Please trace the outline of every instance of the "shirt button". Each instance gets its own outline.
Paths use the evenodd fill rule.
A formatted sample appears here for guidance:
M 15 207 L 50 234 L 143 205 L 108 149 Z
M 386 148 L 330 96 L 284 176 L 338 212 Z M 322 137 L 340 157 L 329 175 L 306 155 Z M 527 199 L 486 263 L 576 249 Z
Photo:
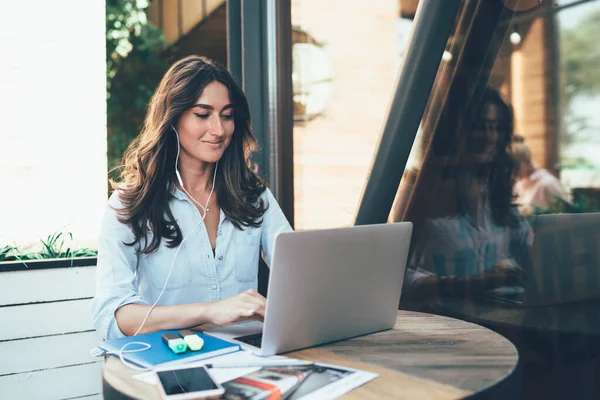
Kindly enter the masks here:
M 218 257 L 219 260 L 223 260 L 223 256 L 222 255 Z
M 216 291 L 217 290 L 217 286 L 213 284 L 211 287 L 211 290 Z
M 222 233 L 221 230 L 218 230 L 217 234 L 218 234 L 219 237 Z

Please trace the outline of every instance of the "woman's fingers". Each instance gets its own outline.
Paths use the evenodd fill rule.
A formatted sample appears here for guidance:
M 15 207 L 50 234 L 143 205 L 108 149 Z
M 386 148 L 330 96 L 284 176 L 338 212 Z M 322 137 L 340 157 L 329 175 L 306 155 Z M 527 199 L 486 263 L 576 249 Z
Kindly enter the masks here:
M 265 305 L 254 308 L 254 314 L 263 316 L 264 317 L 266 309 Z
M 244 293 L 264 303 L 266 302 L 266 298 L 264 297 L 254 289 L 250 289 L 245 292 Z
M 245 310 L 241 313 L 248 315 L 248 316 L 256 314 L 259 315 L 264 316 L 265 312 L 265 306 L 263 305 L 257 304 L 247 303 L 242 305 L 242 309 Z
M 264 315 L 254 314 L 249 319 L 254 320 L 261 321 L 259 322 L 264 322 Z
M 221 311 L 216 312 L 221 315 L 219 325 L 227 325 L 251 319 L 256 320 L 263 321 L 266 307 L 266 299 L 254 290 L 249 290 L 231 298 L 220 302 L 219 301 L 218 307 Z
M 250 304 L 254 305 L 258 307 L 263 307 L 263 309 L 266 305 L 266 299 L 256 292 L 252 293 L 249 291 L 242 293 L 241 300 Z

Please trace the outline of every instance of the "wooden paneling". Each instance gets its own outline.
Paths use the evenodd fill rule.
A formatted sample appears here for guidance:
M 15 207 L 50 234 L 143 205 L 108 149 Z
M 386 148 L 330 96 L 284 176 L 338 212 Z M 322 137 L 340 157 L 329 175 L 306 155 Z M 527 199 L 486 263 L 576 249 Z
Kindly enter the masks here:
M 0 308 L 0 321 L 4 322 L 0 326 L 0 340 L 9 340 L 36 337 L 93 330 L 90 309 L 90 299 L 85 300 L 78 300 L 30 305 L 5 307 Z M 8 324 L 3 321 L 10 321 Z
M 555 101 L 556 87 L 559 83 L 555 79 L 556 70 L 555 54 L 558 50 L 553 38 L 554 23 L 551 17 L 541 17 L 528 24 L 519 26 L 522 42 L 512 55 L 511 66 L 512 70 L 511 81 L 512 100 L 515 112 L 515 131 L 526 137 L 528 143 L 532 150 L 533 161 L 537 166 L 554 171 L 558 158 L 557 140 L 558 132 L 558 118 L 556 114 Z
M 180 38 L 174 47 L 173 55 L 176 60 L 192 54 L 202 55 L 210 58 L 224 65 L 227 65 L 227 39 L 226 26 L 227 24 L 226 7 L 223 3 L 219 8 L 213 11 L 201 24 L 197 24 L 193 29 Z
M 0 376 L 0 398 L 7 399 L 48 400 L 69 399 L 92 395 L 98 395 L 102 391 L 101 370 L 101 362 L 95 362 L 90 364 L 33 372 L 4 376 Z
M 506 39 L 500 50 L 490 77 L 490 85 L 498 90 L 506 101 L 511 102 L 512 95 L 511 88 L 511 58 L 514 47 L 511 42 Z
M 177 41 L 180 36 L 179 17 L 178 0 L 161 0 L 162 25 L 161 27 L 163 30 L 165 37 L 168 42 L 173 43 Z
M 181 3 L 182 8 L 181 13 L 181 20 L 182 28 L 181 30 L 184 35 L 204 19 L 205 13 L 203 3 L 202 1 L 194 0 L 182 0 Z
M 161 25 L 161 0 L 153 0 L 148 9 L 147 14 L 148 20 L 156 26 L 160 27 Z
M 90 308 L 91 298 L 94 294 L 95 266 L 88 267 L 54 268 L 0 273 L 0 399 L 14 399 L 99 399 L 102 390 L 99 364 L 100 360 L 91 356 L 88 352 L 97 345 L 99 337 L 93 329 Z
M 93 297 L 95 292 L 95 267 L 76 267 L 74 268 L 67 268 L 27 271 L 8 272 L 0 274 L 0 306 L 19 304 L 35 303 L 62 300 L 89 298 Z
M 183 58 L 189 55 L 203 55 L 225 65 L 227 64 L 227 36 L 226 29 L 227 21 L 225 0 L 181 0 L 181 12 L 180 14 L 175 0 L 155 0 L 152 5 L 148 17 L 157 26 L 163 29 L 166 38 L 174 45 L 167 54 L 169 59 L 176 60 Z
M 148 17 L 151 22 L 162 29 L 166 38 L 170 43 L 174 44 L 189 33 L 196 28 L 220 8 L 225 8 L 225 0 L 155 0 L 152 4 L 148 12 Z M 205 41 L 210 42 L 214 40 L 214 36 L 207 35 Z
M 88 332 L 36 338 L 0 342 L 0 376 L 19 373 L 57 368 L 66 366 L 90 363 L 98 360 L 90 355 L 89 351 L 97 345 L 99 338 L 96 332 Z
M 185 35 L 195 27 L 218 8 L 225 3 L 224 0 L 181 0 L 182 10 L 182 35 Z
M 419 0 L 399 0 L 399 4 L 400 16 L 403 18 L 410 18 L 410 19 L 414 18 L 419 2 Z

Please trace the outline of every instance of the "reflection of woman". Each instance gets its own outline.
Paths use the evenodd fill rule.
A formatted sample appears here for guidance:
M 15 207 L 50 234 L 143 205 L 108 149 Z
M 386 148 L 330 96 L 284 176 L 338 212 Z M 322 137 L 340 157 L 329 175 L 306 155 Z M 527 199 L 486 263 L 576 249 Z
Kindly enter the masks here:
M 487 289 L 514 282 L 518 271 L 518 256 L 528 237 L 528 227 L 518 216 L 512 204 L 513 164 L 510 149 L 513 123 L 512 110 L 495 90 L 487 89 L 469 124 L 469 112 L 462 114 L 458 107 L 446 111 L 432 142 L 433 152 L 425 162 L 422 173 L 422 179 L 431 184 L 422 189 L 431 199 L 423 203 L 426 213 L 417 236 L 406 278 L 409 291 L 416 296 L 433 294 L 440 290 L 445 293 L 459 293 L 466 290 Z
M 529 147 L 525 142 L 522 136 L 514 135 L 512 146 L 512 152 L 517 164 L 517 181 L 514 188 L 519 211 L 522 215 L 529 215 L 538 210 L 547 210 L 557 201 L 569 202 L 569 195 L 557 178 L 548 171 L 542 168 L 538 168 L 533 164 L 531 151 Z
M 256 292 L 258 261 L 262 250 L 269 264 L 276 234 L 292 230 L 270 191 L 249 166 L 248 160 L 257 142 L 250 129 L 249 107 L 245 96 L 225 68 L 201 57 L 190 56 L 174 64 L 164 76 L 151 101 L 143 130 L 127 151 L 122 179 L 109 201 L 99 239 L 96 295 L 92 303 L 94 324 L 104 339 L 168 329 L 181 329 L 207 324 L 220 326 L 250 319 L 263 319 L 266 299 Z

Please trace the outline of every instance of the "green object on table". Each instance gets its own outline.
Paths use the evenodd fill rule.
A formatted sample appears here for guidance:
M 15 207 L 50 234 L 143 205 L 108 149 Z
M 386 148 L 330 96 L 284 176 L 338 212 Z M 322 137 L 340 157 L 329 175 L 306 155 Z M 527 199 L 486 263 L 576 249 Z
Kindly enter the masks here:
M 184 338 L 183 339 L 186 343 L 188 347 L 191 351 L 198 351 L 202 349 L 204 345 L 204 341 L 199 335 L 194 332 L 190 330 L 183 330 L 179 331 L 179 335 Z
M 166 333 L 161 336 L 163 341 L 174 353 L 178 354 L 186 352 L 188 347 L 184 340 L 176 334 L 172 333 Z
M 188 348 L 188 346 L 184 340 L 185 339 L 179 338 L 177 339 L 173 339 L 169 340 L 167 344 L 172 351 L 177 354 L 186 352 Z

